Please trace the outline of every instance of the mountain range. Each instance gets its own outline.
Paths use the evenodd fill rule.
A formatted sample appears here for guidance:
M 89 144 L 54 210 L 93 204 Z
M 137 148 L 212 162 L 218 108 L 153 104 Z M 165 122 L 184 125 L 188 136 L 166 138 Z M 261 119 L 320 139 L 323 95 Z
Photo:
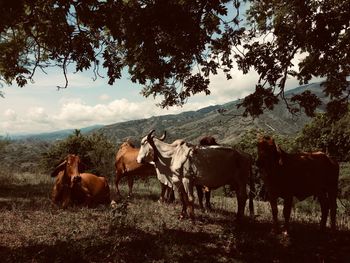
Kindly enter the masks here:
M 297 116 L 291 114 L 287 109 L 283 101 L 277 104 L 272 111 L 267 111 L 258 118 L 242 117 L 243 109 L 237 109 L 238 100 L 221 105 L 211 106 L 194 111 L 185 112 L 180 114 L 159 116 L 141 120 L 137 120 L 107 125 L 98 129 L 98 132 L 101 132 L 114 142 L 118 144 L 127 139 L 138 140 L 154 128 L 159 136 L 165 130 L 168 135 L 168 141 L 181 138 L 193 143 L 198 143 L 199 139 L 204 136 L 211 135 L 215 137 L 218 142 L 225 144 L 233 144 L 246 131 L 253 129 L 261 129 L 267 132 L 275 133 L 283 135 L 294 135 L 302 129 L 312 119 L 302 112 Z M 323 94 L 319 83 L 302 86 L 285 92 L 287 98 L 295 94 L 299 94 L 306 90 L 309 90 L 321 98 L 324 103 L 327 99 Z M 324 111 L 325 104 L 323 104 L 316 110 Z M 224 109 L 224 114 L 220 109 Z
M 159 136 L 163 131 L 167 131 L 169 141 L 176 139 L 181 138 L 193 143 L 197 143 L 199 139 L 204 136 L 211 135 L 215 137 L 218 142 L 225 144 L 232 144 L 246 131 L 252 129 L 261 129 L 267 132 L 275 133 L 283 135 L 294 135 L 302 129 L 311 119 L 301 112 L 298 116 L 292 115 L 287 109 L 283 101 L 277 104 L 272 111 L 267 111 L 258 118 L 244 117 L 242 115 L 243 109 L 237 109 L 238 100 L 224 104 L 206 107 L 195 111 L 190 111 L 177 114 L 158 116 L 151 117 L 151 118 L 122 122 L 109 125 L 96 125 L 81 129 L 82 134 L 88 134 L 94 132 L 102 133 L 109 139 L 117 145 L 128 139 L 135 141 L 139 141 L 141 137 L 147 134 L 150 130 L 154 129 Z M 63 139 L 74 132 L 74 129 L 46 133 L 18 136 L 13 139 L 52 141 Z M 318 111 L 323 111 L 327 99 L 323 93 L 319 83 L 312 84 L 301 86 L 285 92 L 287 98 L 295 94 L 299 94 L 306 90 L 309 90 L 319 96 L 324 103 L 318 109 Z M 219 112 L 223 109 L 224 113 Z

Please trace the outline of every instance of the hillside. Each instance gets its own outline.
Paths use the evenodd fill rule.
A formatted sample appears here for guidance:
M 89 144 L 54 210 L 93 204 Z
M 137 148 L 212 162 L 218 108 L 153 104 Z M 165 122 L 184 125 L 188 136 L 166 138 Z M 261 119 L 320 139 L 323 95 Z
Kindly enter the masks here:
M 302 129 L 311 119 L 304 114 L 297 116 L 292 116 L 287 110 L 283 103 L 278 104 L 273 111 L 268 111 L 258 118 L 254 119 L 250 118 L 245 118 L 241 116 L 242 110 L 236 108 L 238 101 L 234 101 L 226 104 L 211 106 L 194 111 L 185 112 L 180 114 L 159 116 L 155 116 L 147 119 L 128 121 L 105 126 L 97 125 L 81 129 L 82 134 L 88 134 L 94 132 L 101 133 L 117 145 L 129 138 L 137 144 L 141 137 L 146 135 L 151 129 L 155 129 L 159 136 L 163 131 L 167 131 L 167 141 L 171 141 L 176 139 L 181 138 L 193 143 L 198 143 L 199 139 L 206 135 L 211 135 L 215 137 L 219 143 L 226 144 L 234 144 L 244 132 L 251 129 L 262 129 L 266 131 L 284 135 L 294 135 Z M 49 149 L 50 145 L 56 141 L 63 139 L 72 134 L 74 130 L 63 130 L 50 133 L 46 133 L 23 136 L 15 138 L 10 138 L 14 141 L 0 154 L 0 165 L 4 167 L 16 165 L 13 169 L 28 170 L 32 171 L 37 169 L 41 158 L 41 154 Z M 326 101 L 321 92 L 319 84 L 311 84 L 287 91 L 285 95 L 289 96 L 302 92 L 308 89 L 320 96 L 323 101 Z M 224 115 L 219 113 L 217 109 L 226 109 Z M 323 111 L 322 106 L 319 110 Z
M 168 141 L 175 139 L 182 138 L 193 143 L 197 143 L 200 137 L 207 135 L 213 135 L 221 143 L 229 144 L 233 143 L 246 131 L 254 128 L 268 131 L 284 135 L 294 135 L 304 127 L 311 119 L 302 113 L 298 116 L 292 116 L 287 110 L 283 102 L 277 104 L 273 111 L 266 111 L 260 118 L 253 119 L 249 117 L 245 118 L 241 116 L 243 110 L 236 107 L 238 101 L 234 101 L 223 105 L 212 106 L 195 111 L 187 112 L 175 115 L 169 115 L 153 117 L 146 119 L 124 122 L 105 126 L 97 130 L 118 144 L 128 138 L 132 140 L 138 141 L 140 137 L 147 134 L 151 129 L 155 129 L 159 134 L 165 130 L 168 132 Z M 310 84 L 293 89 L 286 92 L 286 96 L 289 97 L 293 94 L 298 94 L 308 89 L 320 96 L 323 101 L 327 101 L 321 91 L 319 84 Z M 227 110 L 223 115 L 218 112 L 219 107 Z M 325 105 L 322 106 L 317 110 L 322 111 Z
M 234 101 L 221 105 L 216 105 L 203 108 L 196 111 L 191 111 L 170 115 L 156 116 L 146 119 L 135 120 L 117 123 L 105 126 L 101 125 L 96 125 L 80 129 L 83 134 L 87 134 L 95 132 L 102 133 L 114 143 L 119 144 L 127 139 L 137 142 L 152 129 L 155 129 L 158 134 L 166 130 L 168 134 L 168 140 L 182 138 L 193 143 L 197 143 L 200 137 L 207 135 L 213 135 L 220 143 L 231 144 L 235 142 L 245 131 L 252 129 L 262 129 L 268 132 L 272 132 L 284 135 L 294 135 L 304 127 L 311 119 L 304 114 L 297 116 L 293 116 L 288 112 L 284 103 L 277 104 L 273 111 L 267 111 L 258 118 L 254 119 L 249 117 L 245 118 L 241 116 L 243 110 L 236 107 L 238 101 Z M 63 139 L 75 131 L 72 129 L 64 130 L 46 133 L 25 135 L 11 136 L 12 140 L 39 141 L 43 141 L 52 142 Z M 323 111 L 328 100 L 324 95 L 319 83 L 315 83 L 298 87 L 291 90 L 286 91 L 286 97 L 301 93 L 307 89 L 319 96 L 324 103 L 318 110 Z M 224 109 L 227 111 L 223 114 L 219 114 L 218 109 Z

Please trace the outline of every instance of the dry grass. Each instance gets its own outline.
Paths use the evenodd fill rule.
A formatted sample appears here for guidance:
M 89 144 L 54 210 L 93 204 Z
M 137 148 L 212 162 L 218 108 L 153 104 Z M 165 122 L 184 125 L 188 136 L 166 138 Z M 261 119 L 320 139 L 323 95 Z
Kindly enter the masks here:
M 239 226 L 235 221 L 235 199 L 221 196 L 214 192 L 213 204 L 214 211 L 210 212 L 196 210 L 197 219 L 194 225 L 190 220 L 177 220 L 180 209 L 179 204 L 164 205 L 157 202 L 159 190 L 158 183 L 154 180 L 145 183 L 141 181 L 136 182 L 133 198 L 120 200 L 116 208 L 99 207 L 95 209 L 73 207 L 66 210 L 58 209 L 50 203 L 49 196 L 53 181 L 47 175 L 18 175 L 12 174 L 9 180 L 8 176 L 0 175 L 0 254 L 1 262 L 347 262 L 350 257 L 350 236 L 349 219 L 345 213 L 339 213 L 338 218 L 339 230 L 335 233 L 320 233 L 318 229 L 319 215 L 319 207 L 310 200 L 309 205 L 296 204 L 292 214 L 291 232 L 289 236 L 271 233 L 271 219 L 269 205 L 264 202 L 255 202 L 257 216 L 254 221 L 248 218 Z M 128 190 L 123 185 L 121 189 L 125 196 Z

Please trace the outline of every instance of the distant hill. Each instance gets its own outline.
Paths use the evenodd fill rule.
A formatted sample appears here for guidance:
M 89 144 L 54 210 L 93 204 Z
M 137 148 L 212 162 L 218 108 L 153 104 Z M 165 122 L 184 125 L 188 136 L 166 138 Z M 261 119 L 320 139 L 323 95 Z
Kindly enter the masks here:
M 101 125 L 96 125 L 80 129 L 82 133 L 86 134 L 94 132 L 99 132 L 105 135 L 116 144 L 119 144 L 127 139 L 137 142 L 153 128 L 159 134 L 166 130 L 168 134 L 168 141 L 180 138 L 184 139 L 190 142 L 197 143 L 200 137 L 207 135 L 213 135 L 219 143 L 232 144 L 246 131 L 255 128 L 273 132 L 284 135 L 294 135 L 302 129 L 311 119 L 302 113 L 298 116 L 292 116 L 286 108 L 285 104 L 281 102 L 275 106 L 274 111 L 267 111 L 258 118 L 254 119 L 249 117 L 245 118 L 241 116 L 243 109 L 237 109 L 236 105 L 240 101 L 233 101 L 222 105 L 218 105 L 206 107 L 195 111 L 191 111 L 170 115 L 156 116 L 146 119 L 135 120 L 117 123 L 105 126 Z M 68 129 L 54 132 L 16 136 L 11 138 L 17 140 L 44 141 L 51 142 L 57 140 L 63 139 L 74 132 L 74 129 Z M 329 101 L 324 95 L 319 83 L 315 83 L 298 87 L 284 92 L 287 98 L 295 94 L 299 94 L 308 89 L 319 96 L 324 103 Z M 323 111 L 325 107 L 325 103 L 318 108 L 318 111 Z M 223 114 L 219 114 L 218 109 L 224 109 L 227 111 Z
M 10 139 L 15 140 L 44 141 L 52 141 L 64 139 L 70 135 L 76 130 L 74 129 L 64 129 L 66 130 L 61 130 L 52 132 L 48 132 L 35 134 L 30 134 L 12 135 L 11 134 Z M 99 128 L 103 127 L 103 125 L 94 125 L 89 127 L 81 128 L 80 130 L 82 134 L 86 134 L 90 132 Z
M 170 141 L 174 139 L 181 138 L 194 143 L 198 143 L 199 139 L 203 136 L 208 135 L 213 135 L 219 143 L 230 144 L 235 142 L 244 132 L 253 128 L 265 130 L 284 135 L 294 135 L 302 129 L 311 119 L 302 113 L 298 116 L 294 116 L 289 113 L 284 103 L 282 102 L 275 106 L 274 111 L 267 111 L 258 118 L 254 119 L 241 117 L 243 109 L 237 109 L 238 100 L 222 105 L 211 106 L 195 111 L 191 111 L 178 114 L 153 117 L 146 119 L 123 122 L 105 126 L 97 130 L 104 134 L 118 144 L 127 139 L 133 140 L 137 142 L 140 138 L 148 133 L 153 128 L 159 134 L 166 130 L 168 134 L 168 140 Z M 319 83 L 314 84 L 305 85 L 285 92 L 287 98 L 295 94 L 299 94 L 306 90 L 310 90 L 317 95 L 325 102 L 327 101 L 323 93 Z M 224 109 L 227 111 L 223 114 L 219 114 L 218 109 Z M 323 103 L 318 109 L 318 111 L 323 111 L 325 106 Z

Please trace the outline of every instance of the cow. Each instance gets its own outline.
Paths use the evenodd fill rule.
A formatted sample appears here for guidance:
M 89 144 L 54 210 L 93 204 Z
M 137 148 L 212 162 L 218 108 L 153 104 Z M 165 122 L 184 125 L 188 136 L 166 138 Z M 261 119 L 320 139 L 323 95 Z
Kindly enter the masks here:
M 314 196 L 318 198 L 321 208 L 321 220 L 320 224 L 321 230 L 325 230 L 329 211 L 330 209 L 331 229 L 335 230 L 336 226 L 336 212 L 337 206 L 336 201 L 338 188 L 339 166 L 337 162 L 322 152 L 312 152 L 308 153 L 304 152 L 292 154 L 285 152 L 277 145 L 272 137 L 268 136 L 260 136 L 258 139 L 258 154 L 257 165 L 261 173 L 266 189 L 272 212 L 274 229 L 278 231 L 278 212 L 277 201 L 278 197 L 284 198 L 284 205 L 283 212 L 285 223 L 285 229 L 284 233 L 288 235 L 290 216 L 293 198 L 294 196 L 301 201 L 310 196 Z
M 201 147 L 195 147 L 187 143 L 183 140 L 177 140 L 170 144 L 165 143 L 154 136 L 154 129 L 150 133 L 141 140 L 141 147 L 137 159 L 138 163 L 149 162 L 154 162 L 156 167 L 171 180 L 178 190 L 182 205 L 182 211 L 179 218 L 187 217 L 187 210 L 191 219 L 194 220 L 193 191 L 193 186 L 196 184 L 205 186 L 212 190 L 224 185 L 229 185 L 236 190 L 237 200 L 238 205 L 237 220 L 240 221 L 244 214 L 245 205 L 247 197 L 246 186 L 251 175 L 251 169 L 244 160 L 244 156 L 232 148 L 219 146 Z M 251 215 L 255 212 L 250 210 Z M 253 205 L 253 200 L 249 200 Z
M 141 164 L 137 163 L 136 158 L 140 149 L 135 147 L 130 141 L 127 141 L 122 143 L 118 150 L 116 154 L 115 163 L 115 182 L 117 195 L 120 195 L 119 187 L 119 183 L 122 177 L 126 177 L 128 181 L 128 185 L 129 189 L 128 196 L 132 196 L 132 191 L 134 179 L 135 176 L 143 177 L 157 175 L 158 178 L 161 184 L 161 194 L 158 202 L 170 202 L 174 201 L 174 195 L 171 184 L 166 182 L 163 178 L 161 174 L 157 174 L 154 165 L 149 163 Z M 160 139 L 165 139 L 165 133 L 163 138 Z
M 212 207 L 211 206 L 210 200 L 211 192 L 207 187 L 204 187 L 199 185 L 195 185 L 197 192 L 199 205 L 202 210 L 204 208 L 203 203 L 203 190 L 204 192 L 206 202 L 205 205 L 207 209 L 211 210 Z M 206 136 L 202 138 L 201 138 L 199 142 L 199 145 L 202 146 L 207 146 L 218 145 L 214 137 L 210 136 Z
M 51 174 L 51 177 L 57 177 L 51 195 L 53 203 L 54 203 L 63 208 L 67 208 L 71 204 L 77 204 L 84 205 L 91 207 L 101 204 L 110 204 L 110 191 L 107 180 L 103 177 L 99 177 L 90 173 L 79 173 L 80 159 L 78 155 L 72 154 L 68 154 L 64 161 L 59 164 Z

